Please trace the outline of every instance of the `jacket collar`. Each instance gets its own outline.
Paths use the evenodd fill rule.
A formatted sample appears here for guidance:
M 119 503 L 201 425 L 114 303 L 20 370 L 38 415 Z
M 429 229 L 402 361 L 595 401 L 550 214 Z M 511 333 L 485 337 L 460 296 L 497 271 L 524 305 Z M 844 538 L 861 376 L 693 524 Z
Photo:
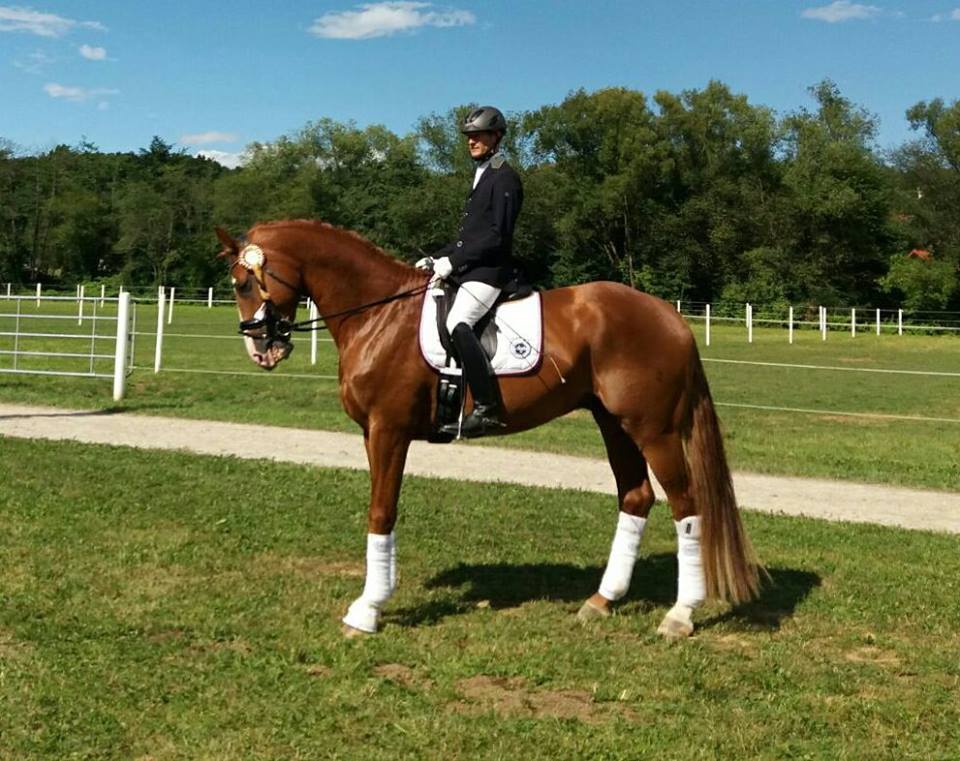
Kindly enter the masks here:
M 494 171 L 502 166 L 504 162 L 503 154 L 497 153 L 489 159 L 483 162 L 478 166 L 486 166 L 479 180 L 476 184 L 476 187 L 472 187 L 467 197 L 472 196 L 484 183 L 488 182 Z

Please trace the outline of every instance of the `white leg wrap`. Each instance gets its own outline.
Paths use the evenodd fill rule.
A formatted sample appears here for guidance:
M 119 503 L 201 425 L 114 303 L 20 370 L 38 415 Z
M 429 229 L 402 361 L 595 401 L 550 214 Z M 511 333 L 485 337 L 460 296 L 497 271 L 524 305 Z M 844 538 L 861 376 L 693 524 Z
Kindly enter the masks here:
M 698 607 L 705 600 L 705 580 L 700 550 L 700 516 L 692 516 L 675 523 L 678 540 L 678 588 L 677 603 L 692 609 Z
M 393 594 L 396 586 L 396 549 L 395 536 L 393 532 L 388 535 L 368 534 L 367 539 L 366 568 L 366 579 L 362 595 L 352 603 L 343 619 L 343 623 L 355 629 L 366 632 L 373 633 L 377 631 L 380 611 Z
M 617 527 L 612 544 L 607 566 L 598 591 L 607 600 L 614 601 L 623 597 L 628 590 L 646 522 L 645 518 L 629 515 L 621 511 L 619 514 Z

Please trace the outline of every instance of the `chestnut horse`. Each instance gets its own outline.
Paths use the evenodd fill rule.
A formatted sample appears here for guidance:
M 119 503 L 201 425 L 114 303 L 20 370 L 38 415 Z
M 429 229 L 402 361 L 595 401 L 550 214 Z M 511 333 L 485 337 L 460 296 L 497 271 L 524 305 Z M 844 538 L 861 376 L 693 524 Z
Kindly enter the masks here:
M 600 590 L 585 602 L 578 615 L 582 620 L 610 615 L 611 603 L 627 592 L 645 520 L 655 500 L 647 463 L 666 492 L 678 533 L 678 598 L 658 629 L 667 638 L 688 636 L 693 630 L 691 613 L 707 596 L 739 604 L 757 596 L 761 571 L 742 527 L 716 414 L 694 338 L 682 318 L 668 303 L 614 282 L 598 282 L 542 292 L 545 360 L 533 374 L 500 378 L 506 434 L 533 428 L 578 408 L 590 409 L 601 431 L 618 489 L 619 520 Z M 411 440 L 429 438 L 436 408 L 437 376 L 419 354 L 418 323 L 429 274 L 398 261 L 353 232 L 318 222 L 294 220 L 255 225 L 241 242 L 217 229 L 230 270 L 249 355 L 263 369 L 273 369 L 291 350 L 290 328 L 299 298 L 309 295 L 323 317 L 339 353 L 339 391 L 344 410 L 363 430 L 371 480 L 365 588 L 344 619 L 346 633 L 377 631 L 380 613 L 397 583 L 394 529 L 405 461 Z

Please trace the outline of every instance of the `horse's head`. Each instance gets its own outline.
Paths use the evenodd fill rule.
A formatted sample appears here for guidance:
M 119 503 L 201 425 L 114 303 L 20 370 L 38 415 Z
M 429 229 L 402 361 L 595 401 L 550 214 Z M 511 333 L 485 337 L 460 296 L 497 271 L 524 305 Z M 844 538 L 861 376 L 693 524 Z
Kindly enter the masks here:
M 237 242 L 223 228 L 216 227 L 216 233 L 224 248 L 217 257 L 227 259 L 240 317 L 240 332 L 243 336 L 248 353 L 253 361 L 262 368 L 271 370 L 291 353 L 293 346 L 291 339 L 291 328 L 300 291 L 298 267 L 282 255 L 272 251 L 266 251 L 255 243 Z

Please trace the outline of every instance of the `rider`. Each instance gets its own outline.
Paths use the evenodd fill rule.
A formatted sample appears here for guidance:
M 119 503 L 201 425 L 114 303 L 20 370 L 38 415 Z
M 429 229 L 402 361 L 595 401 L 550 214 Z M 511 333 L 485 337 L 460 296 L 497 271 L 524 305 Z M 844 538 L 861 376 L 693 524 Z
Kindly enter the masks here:
M 459 288 L 449 312 L 446 324 L 474 399 L 473 411 L 462 422 L 458 432 L 465 437 L 481 436 L 504 425 L 500 419 L 502 407 L 499 391 L 474 327 L 494 305 L 504 287 L 516 277 L 512 256 L 513 229 L 522 205 L 523 191 L 520 178 L 498 150 L 507 128 L 503 114 L 491 105 L 473 109 L 466 117 L 460 130 L 465 135 L 470 155 L 476 163 L 473 185 L 466 201 L 457 238 L 430 257 L 418 262 L 418 266 L 432 267 L 437 278 L 444 279 L 452 275 Z M 458 433 L 457 425 L 445 427 L 449 433 Z

